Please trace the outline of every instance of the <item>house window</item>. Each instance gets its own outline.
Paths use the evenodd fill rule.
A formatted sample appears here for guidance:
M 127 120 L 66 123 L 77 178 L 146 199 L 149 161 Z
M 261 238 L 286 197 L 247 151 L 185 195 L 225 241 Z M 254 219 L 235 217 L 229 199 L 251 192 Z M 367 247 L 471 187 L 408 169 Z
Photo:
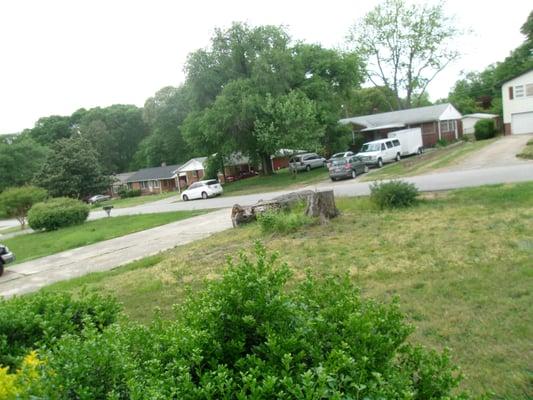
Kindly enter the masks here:
M 526 86 L 526 96 L 531 97 L 529 96 L 533 96 L 533 83 L 529 84 L 524 85 Z
M 511 101 L 514 97 L 513 92 L 513 88 L 511 85 L 509 88 L 509 98 Z
M 514 93 L 516 98 L 523 97 L 524 97 L 524 86 L 522 85 L 518 85 L 514 87 Z
M 151 182 L 153 182 L 153 187 L 155 188 L 159 188 L 160 184 L 159 185 L 159 181 L 155 180 Z
M 146 181 L 141 181 L 140 184 L 141 189 L 146 189 L 148 186 Z

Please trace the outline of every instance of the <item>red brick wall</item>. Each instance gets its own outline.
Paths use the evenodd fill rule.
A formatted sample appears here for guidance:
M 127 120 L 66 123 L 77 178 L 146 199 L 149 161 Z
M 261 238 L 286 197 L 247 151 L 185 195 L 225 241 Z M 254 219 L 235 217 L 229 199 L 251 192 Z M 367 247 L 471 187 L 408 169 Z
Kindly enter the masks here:
M 435 122 L 429 122 L 421 124 L 422 134 L 423 146 L 426 147 L 432 147 L 437 143 L 438 139 L 437 127 Z
M 511 124 L 509 123 L 504 123 L 504 135 L 511 135 Z

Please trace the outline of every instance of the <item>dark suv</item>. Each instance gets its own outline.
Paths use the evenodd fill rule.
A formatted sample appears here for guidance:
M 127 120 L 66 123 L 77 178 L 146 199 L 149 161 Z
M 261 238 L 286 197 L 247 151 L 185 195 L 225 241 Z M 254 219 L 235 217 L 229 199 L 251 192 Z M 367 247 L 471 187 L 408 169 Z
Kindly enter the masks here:
M 14 254 L 5 246 L 1 244 L 0 245 L 0 276 L 3 274 L 4 270 L 4 265 L 12 262 L 16 259 L 15 258 Z

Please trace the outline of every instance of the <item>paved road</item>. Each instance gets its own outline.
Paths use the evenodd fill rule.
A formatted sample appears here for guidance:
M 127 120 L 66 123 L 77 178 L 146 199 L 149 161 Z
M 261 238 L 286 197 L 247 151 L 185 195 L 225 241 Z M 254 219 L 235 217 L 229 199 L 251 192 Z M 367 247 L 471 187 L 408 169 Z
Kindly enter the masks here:
M 35 291 L 52 283 L 77 277 L 93 272 L 106 271 L 128 263 L 176 246 L 186 244 L 206 237 L 231 227 L 230 210 L 225 209 L 128 235 L 34 260 L 26 262 L 7 268 L 4 274 L 0 279 L 0 296 L 9 297 Z

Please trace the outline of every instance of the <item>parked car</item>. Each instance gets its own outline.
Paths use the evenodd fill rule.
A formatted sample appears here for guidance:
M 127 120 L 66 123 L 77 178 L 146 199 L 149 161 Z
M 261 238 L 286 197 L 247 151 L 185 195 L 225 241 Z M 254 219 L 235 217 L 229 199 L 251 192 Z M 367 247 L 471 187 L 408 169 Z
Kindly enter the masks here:
M 352 155 L 348 157 L 333 160 L 332 164 L 329 168 L 329 175 L 332 181 L 335 181 L 342 178 L 356 178 L 357 175 L 368 171 L 368 165 L 367 167 L 360 157 Z
M 393 139 L 383 139 L 370 142 L 363 144 L 361 150 L 357 155 L 364 161 L 366 165 L 376 165 L 381 168 L 385 162 L 399 161 L 401 157 L 401 150 L 400 141 L 397 139 L 391 138 Z
M 220 183 L 216 180 L 202 180 L 194 183 L 181 194 L 182 200 L 186 201 L 194 199 L 206 199 L 210 197 L 214 197 L 223 193 L 223 189 Z
M 96 203 L 108 200 L 111 198 L 109 195 L 94 195 L 87 200 L 89 204 L 96 204 Z
M 10 251 L 8 247 L 1 244 L 0 245 L 0 276 L 3 274 L 4 270 L 4 265 L 15 261 L 15 255 Z
M 289 167 L 291 171 L 304 171 L 302 170 L 310 171 L 311 169 L 318 168 L 322 167 L 326 165 L 326 159 L 322 157 L 315 153 L 307 153 L 303 154 L 300 154 L 292 157 L 289 161 Z
M 345 151 L 347 152 L 343 152 L 337 153 L 332 155 L 328 161 L 327 159 L 327 166 L 329 169 L 331 165 L 334 160 L 342 159 L 354 155 L 354 153 L 350 151 Z

